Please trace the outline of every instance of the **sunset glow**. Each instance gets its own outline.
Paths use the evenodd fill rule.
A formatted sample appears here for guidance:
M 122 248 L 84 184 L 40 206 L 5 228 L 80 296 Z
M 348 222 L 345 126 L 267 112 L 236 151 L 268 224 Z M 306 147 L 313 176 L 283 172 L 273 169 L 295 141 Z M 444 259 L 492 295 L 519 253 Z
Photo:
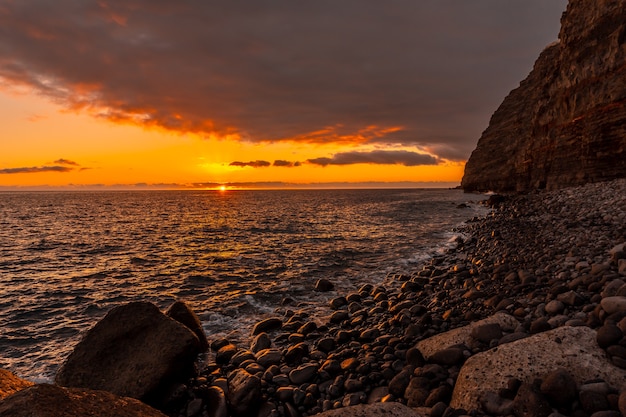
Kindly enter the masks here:
M 458 186 L 467 158 L 500 100 L 528 71 L 541 48 L 555 39 L 565 0 L 547 6 L 544 1 L 513 2 L 507 7 L 495 7 L 494 0 L 482 0 L 479 7 L 426 6 L 410 2 L 392 11 L 373 2 L 371 10 L 336 4 L 316 3 L 293 8 L 286 3 L 252 12 L 244 3 L 196 5 L 197 11 L 185 3 L 165 6 L 139 0 L 128 6 L 123 3 L 59 1 L 54 8 L 38 0 L 14 2 L 0 0 L 0 112 L 2 119 L 0 166 L 0 189 L 199 188 L 236 188 Z M 222 13 L 232 17 L 233 32 L 215 20 Z M 442 55 L 440 51 L 452 48 L 459 53 Z M 434 36 L 446 27 L 448 36 Z M 280 23 L 268 26 L 266 20 Z

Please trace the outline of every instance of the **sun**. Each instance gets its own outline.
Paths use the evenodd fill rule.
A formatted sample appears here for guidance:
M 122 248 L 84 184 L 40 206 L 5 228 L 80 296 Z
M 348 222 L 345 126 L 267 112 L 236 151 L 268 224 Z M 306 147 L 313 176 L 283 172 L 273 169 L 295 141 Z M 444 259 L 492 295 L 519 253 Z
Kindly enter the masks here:
M 219 188 L 220 191 L 222 192 L 226 191 L 226 187 L 225 185 L 221 185 Z

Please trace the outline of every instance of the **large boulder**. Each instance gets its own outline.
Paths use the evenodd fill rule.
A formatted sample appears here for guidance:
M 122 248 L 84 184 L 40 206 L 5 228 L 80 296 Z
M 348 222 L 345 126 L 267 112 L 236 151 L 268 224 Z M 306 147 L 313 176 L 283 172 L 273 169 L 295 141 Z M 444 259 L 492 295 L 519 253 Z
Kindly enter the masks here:
M 110 417 L 166 417 L 164 414 L 135 399 L 119 397 L 107 392 L 72 388 L 67 388 L 46 384 L 41 384 L 20 391 L 0 401 L 0 415 L 4 417 L 34 417 L 38 416 L 53 417 L 82 417 L 87 416 Z
M 503 330 L 508 331 L 513 331 L 519 324 L 517 320 L 511 315 L 504 313 L 496 313 L 495 315 L 472 323 L 466 326 L 461 327 L 430 337 L 419 342 L 416 347 L 426 359 L 430 359 L 438 352 L 450 347 L 461 344 L 470 345 L 477 329 L 487 325 L 496 324 Z
M 171 305 L 165 314 L 168 316 L 184 325 L 194 332 L 194 334 L 198 337 L 202 351 L 207 351 L 209 344 L 200 321 L 198 317 L 192 309 L 183 301 L 177 301 Z
M 0 400 L 13 394 L 18 391 L 22 390 L 29 387 L 33 385 L 33 383 L 22 379 L 18 377 L 9 371 L 0 368 Z
M 587 381 L 601 379 L 620 391 L 626 389 L 626 371 L 611 364 L 606 358 L 606 354 L 596 343 L 596 332 L 590 328 L 565 326 L 541 333 L 474 355 L 467 360 L 459 373 L 450 405 L 455 408 L 470 410 L 480 409 L 479 398 L 489 392 L 496 392 L 506 387 L 511 377 L 530 384 L 537 378 L 542 378 L 554 371 L 563 369 L 569 373 L 578 384 Z
M 189 328 L 161 313 L 157 307 L 147 302 L 133 302 L 113 309 L 84 336 L 64 363 L 56 376 L 56 384 L 68 387 L 77 387 L 108 391 L 120 396 L 136 398 L 148 403 L 158 405 L 169 388 L 177 382 L 183 382 L 195 373 L 195 361 L 201 350 L 198 338 Z

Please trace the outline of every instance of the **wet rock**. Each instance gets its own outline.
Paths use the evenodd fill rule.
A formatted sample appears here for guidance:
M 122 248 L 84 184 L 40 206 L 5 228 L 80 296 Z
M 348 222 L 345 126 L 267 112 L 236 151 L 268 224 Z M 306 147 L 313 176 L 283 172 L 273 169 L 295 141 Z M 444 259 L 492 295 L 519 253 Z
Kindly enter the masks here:
M 243 415 L 247 413 L 254 407 L 258 405 L 258 401 L 261 395 L 261 380 L 256 376 L 250 374 L 246 371 L 242 369 L 237 369 L 228 375 L 228 387 L 227 398 L 230 410 L 236 415 Z
M 558 300 L 552 300 L 546 304 L 545 309 L 546 313 L 551 314 L 549 315 L 554 315 L 562 313 L 565 308 L 565 304 L 562 302 Z
M 318 369 L 318 365 L 311 363 L 302 365 L 297 368 L 292 370 L 289 374 L 289 379 L 292 383 L 296 385 L 300 385 L 313 379 L 317 373 Z
M 272 331 L 274 330 L 278 330 L 283 326 L 283 321 L 279 318 L 275 317 L 271 317 L 263 320 L 257 323 L 254 327 L 252 331 L 252 335 L 258 335 L 259 333 Z
M 250 349 L 253 353 L 257 353 L 262 350 L 267 349 L 271 347 L 271 340 L 268 334 L 264 332 L 257 334 L 251 343 Z
M 157 307 L 152 304 L 144 302 L 135 302 L 114 308 L 99 322 L 94 326 L 76 346 L 57 374 L 55 380 L 58 385 L 69 387 L 77 387 L 108 391 L 117 395 L 137 398 L 150 404 L 160 403 L 163 393 L 176 383 L 185 381 L 195 373 L 195 361 L 200 351 L 200 344 L 196 335 L 187 327 L 161 313 Z
M 227 401 L 226 396 L 222 388 L 216 386 L 208 387 L 203 396 L 206 404 L 206 408 L 208 412 L 208 417 L 227 417 L 228 415 Z
M 102 417 L 166 417 L 166 415 L 135 399 L 126 397 L 119 397 L 108 392 L 75 388 L 64 388 L 56 385 L 40 384 L 22 390 L 4 399 L 0 404 L 0 415 L 7 417 L 30 417 L 34 416 L 61 417 L 97 416 Z
M 330 281 L 328 279 L 322 278 L 316 282 L 315 287 L 315 291 L 322 292 L 328 292 L 334 290 L 334 284 Z
M 221 347 L 216 353 L 216 363 L 220 364 L 224 364 L 228 363 L 237 352 L 239 348 L 233 344 L 228 344 Z
M 168 309 L 165 314 L 189 328 L 198 338 L 200 345 L 200 349 L 205 352 L 209 346 L 204 330 L 198 317 L 192 309 L 183 301 L 176 301 Z
M 565 368 L 578 384 L 585 381 L 601 378 L 619 390 L 626 389 L 626 371 L 618 368 L 608 362 L 605 352 L 595 342 L 597 332 L 587 327 L 571 327 L 565 326 L 504 345 L 500 345 L 497 350 L 489 350 L 472 356 L 465 363 L 459 372 L 450 405 L 454 408 L 475 409 L 478 404 L 478 399 L 486 391 L 496 392 L 506 387 L 510 378 L 514 377 L 525 383 L 530 383 L 537 378 L 541 378 L 557 368 Z
M 29 381 L 24 380 L 18 377 L 9 371 L 0 368 L 0 400 L 19 391 L 29 387 L 33 385 L 33 383 Z
M 409 349 L 406 352 L 405 361 L 406 359 L 407 364 L 416 367 L 420 367 L 424 365 L 425 364 L 425 360 L 422 354 L 418 348 L 414 347 Z
M 279 349 L 275 349 L 271 348 L 272 349 L 264 349 L 256 353 L 257 363 L 266 368 L 270 367 L 272 365 L 277 365 L 281 363 L 282 357 L 282 353 Z

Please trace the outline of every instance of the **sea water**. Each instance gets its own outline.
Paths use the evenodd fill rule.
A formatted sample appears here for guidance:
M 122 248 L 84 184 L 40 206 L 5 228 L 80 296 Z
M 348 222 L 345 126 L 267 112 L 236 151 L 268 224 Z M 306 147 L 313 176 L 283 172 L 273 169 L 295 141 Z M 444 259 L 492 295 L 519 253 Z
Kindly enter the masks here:
M 176 300 L 184 300 L 197 313 L 210 340 L 223 337 L 241 344 L 247 344 L 252 326 L 259 320 L 279 313 L 284 304 L 295 310 L 308 310 L 313 317 L 323 318 L 330 298 L 353 291 L 366 283 L 381 285 L 392 274 L 409 274 L 421 268 L 424 261 L 451 243 L 456 225 L 485 211 L 478 203 L 464 209 L 458 205 L 484 198 L 457 190 L 404 190 L 318 190 L 194 191 L 0 192 L 0 366 L 32 381 L 49 381 L 82 335 L 115 306 L 136 300 L 151 301 L 164 310 Z M 323 277 L 334 283 L 336 289 L 328 293 L 314 292 L 315 282 Z

